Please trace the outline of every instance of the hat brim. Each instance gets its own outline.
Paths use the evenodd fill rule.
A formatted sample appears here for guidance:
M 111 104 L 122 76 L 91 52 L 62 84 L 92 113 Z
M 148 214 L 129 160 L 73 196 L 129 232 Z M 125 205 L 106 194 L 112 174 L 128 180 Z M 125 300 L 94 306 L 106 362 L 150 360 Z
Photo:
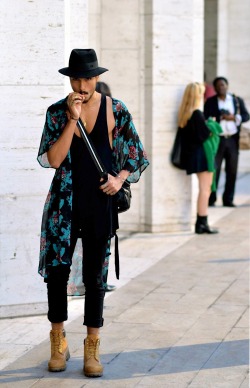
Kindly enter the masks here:
M 73 70 L 68 67 L 57 70 L 60 71 L 58 72 L 66 76 L 76 78 L 88 78 L 100 75 L 105 72 L 109 70 L 108 69 L 100 67 L 97 68 L 92 70 L 79 71 Z

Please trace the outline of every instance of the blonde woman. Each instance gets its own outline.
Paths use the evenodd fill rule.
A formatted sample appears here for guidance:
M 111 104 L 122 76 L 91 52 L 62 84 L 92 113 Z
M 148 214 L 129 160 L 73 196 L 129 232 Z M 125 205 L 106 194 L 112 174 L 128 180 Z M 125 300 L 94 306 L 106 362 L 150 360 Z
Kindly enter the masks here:
M 210 228 L 207 221 L 208 202 L 211 191 L 211 187 L 213 179 L 213 172 L 209 170 L 207 157 L 204 150 L 203 143 L 209 138 L 211 133 L 205 121 L 203 113 L 200 109 L 204 93 L 204 85 L 199 83 L 190 83 L 186 87 L 178 115 L 178 126 L 184 129 L 183 131 L 183 135 L 185 147 L 185 163 L 187 175 L 196 173 L 199 185 L 199 190 L 197 202 L 197 220 L 195 226 L 195 233 L 200 234 L 206 233 L 211 234 L 218 233 L 218 231 Z

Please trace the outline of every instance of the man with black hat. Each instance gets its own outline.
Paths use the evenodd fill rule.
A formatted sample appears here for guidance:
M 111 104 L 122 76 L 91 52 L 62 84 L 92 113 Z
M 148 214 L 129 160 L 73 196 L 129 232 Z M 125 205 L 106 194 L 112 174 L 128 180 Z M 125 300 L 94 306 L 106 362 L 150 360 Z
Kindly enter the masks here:
M 216 188 L 218 185 L 222 163 L 224 159 L 225 161 L 226 183 L 222 198 L 223 202 L 223 206 L 230 207 L 235 207 L 234 201 L 233 203 L 237 173 L 239 148 L 239 135 L 241 123 L 249 120 L 249 114 L 245 106 L 243 99 L 237 96 L 228 93 L 228 80 L 224 77 L 218 77 L 213 80 L 213 85 L 216 92 L 216 95 L 207 99 L 204 106 L 204 114 L 207 119 L 210 117 L 215 117 L 217 122 L 219 122 L 222 128 L 221 138 L 219 148 L 216 157 Z M 210 196 L 209 201 L 209 206 L 214 206 L 217 198 L 216 191 L 213 191 Z
M 63 323 L 67 320 L 67 286 L 77 240 L 82 238 L 82 275 L 85 288 L 84 324 L 87 328 L 87 336 L 84 341 L 84 374 L 89 377 L 103 376 L 103 368 L 99 359 L 99 330 L 103 325 L 103 306 L 107 265 L 110 252 L 110 240 L 118 228 L 118 216 L 114 200 L 114 196 L 121 188 L 125 180 L 134 183 L 138 181 L 142 172 L 149 164 L 148 160 L 133 123 L 131 116 L 123 102 L 96 92 L 96 84 L 101 74 L 108 70 L 99 66 L 95 51 L 91 49 L 74 49 L 71 53 L 68 67 L 59 70 L 60 73 L 69 77 L 73 92 L 63 99 L 50 106 L 47 111 L 45 124 L 38 154 L 38 161 L 44 167 L 51 167 L 56 169 L 44 208 L 41 232 L 41 242 L 39 272 L 47 283 L 48 299 L 48 318 L 52 325 L 50 334 L 51 344 L 51 358 L 48 364 L 48 369 L 55 372 L 65 370 L 67 361 L 70 356 Z M 87 133 L 108 173 L 108 181 L 102 181 L 86 146 L 81 137 L 77 124 L 80 118 L 85 125 Z

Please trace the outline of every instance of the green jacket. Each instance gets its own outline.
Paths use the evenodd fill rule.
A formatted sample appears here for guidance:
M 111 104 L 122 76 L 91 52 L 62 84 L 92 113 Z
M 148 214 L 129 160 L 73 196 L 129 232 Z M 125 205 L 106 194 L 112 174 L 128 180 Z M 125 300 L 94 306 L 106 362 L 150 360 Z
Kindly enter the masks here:
M 220 140 L 220 134 L 222 131 L 220 124 L 213 120 L 214 119 L 209 118 L 206 123 L 211 133 L 209 137 L 203 142 L 203 146 L 207 161 L 208 167 L 208 171 L 213 172 L 214 172 L 213 179 L 212 187 L 212 191 L 216 191 L 215 176 L 215 157 L 219 146 Z

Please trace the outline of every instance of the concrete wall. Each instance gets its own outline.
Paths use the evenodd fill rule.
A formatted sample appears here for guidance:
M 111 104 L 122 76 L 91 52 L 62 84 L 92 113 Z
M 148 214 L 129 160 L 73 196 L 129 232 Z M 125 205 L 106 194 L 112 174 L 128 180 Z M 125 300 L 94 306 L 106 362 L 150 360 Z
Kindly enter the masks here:
M 250 84 L 247 78 L 248 70 L 250 67 L 250 26 L 249 22 L 250 16 L 250 2 L 246 0 L 239 2 L 232 0 L 205 0 L 205 57 L 204 66 L 207 78 L 210 83 L 215 77 L 220 75 L 228 78 L 230 85 L 230 91 L 240 95 L 244 98 L 249 106 L 250 100 Z
M 250 2 L 246 0 L 240 2 L 232 0 L 218 0 L 218 46 L 217 69 L 217 75 L 223 75 L 229 79 L 230 87 L 230 91 L 243 97 L 246 101 L 249 109 L 250 109 L 250 84 L 249 80 L 250 58 L 250 22 Z
M 0 230 L 0 293 L 2 306 L 41 301 L 46 299 L 46 290 L 41 277 L 37 274 L 40 226 L 43 206 L 52 176 L 53 171 L 41 168 L 37 163 L 36 158 L 44 123 L 46 108 L 52 103 L 64 97 L 65 93 L 64 77 L 58 73 L 58 69 L 66 64 L 64 55 L 75 45 L 84 46 L 87 42 L 87 1 L 79 0 L 64 1 L 58 0 L 29 1 L 23 0 L 0 0 L 0 37 L 1 59 L 0 65 L 1 75 L 0 89 L 1 97 L 0 111 L 1 119 L 0 133 L 1 141 L 0 149 L 1 153 Z M 2 307 L 0 313 L 4 312 Z
M 217 49 L 218 41 L 217 37 L 218 33 L 218 0 L 205 0 L 204 5 L 204 16 L 205 20 L 204 29 L 205 34 L 204 35 L 204 72 L 205 82 L 211 83 L 215 77 L 217 73 Z
M 150 171 L 151 176 L 146 178 L 151 181 L 152 196 L 148 201 L 146 220 L 147 229 L 154 232 L 173 231 L 190 229 L 191 215 L 191 178 L 186 176 L 185 172 L 179 171 L 171 166 L 169 162 L 169 157 L 177 127 L 177 112 L 185 86 L 192 81 L 201 81 L 203 77 L 203 2 L 197 1 L 176 2 L 176 1 L 165 2 L 154 0 L 152 4 L 152 21 L 148 24 L 152 26 L 152 39 L 146 39 L 146 50 L 151 51 L 151 72 L 145 83 L 145 116 L 151 116 L 152 127 L 146 123 L 146 138 L 151 137 L 150 147 L 152 158 L 152 167 Z M 150 18 L 150 9 L 146 18 Z M 146 33 L 146 37 L 151 35 Z

